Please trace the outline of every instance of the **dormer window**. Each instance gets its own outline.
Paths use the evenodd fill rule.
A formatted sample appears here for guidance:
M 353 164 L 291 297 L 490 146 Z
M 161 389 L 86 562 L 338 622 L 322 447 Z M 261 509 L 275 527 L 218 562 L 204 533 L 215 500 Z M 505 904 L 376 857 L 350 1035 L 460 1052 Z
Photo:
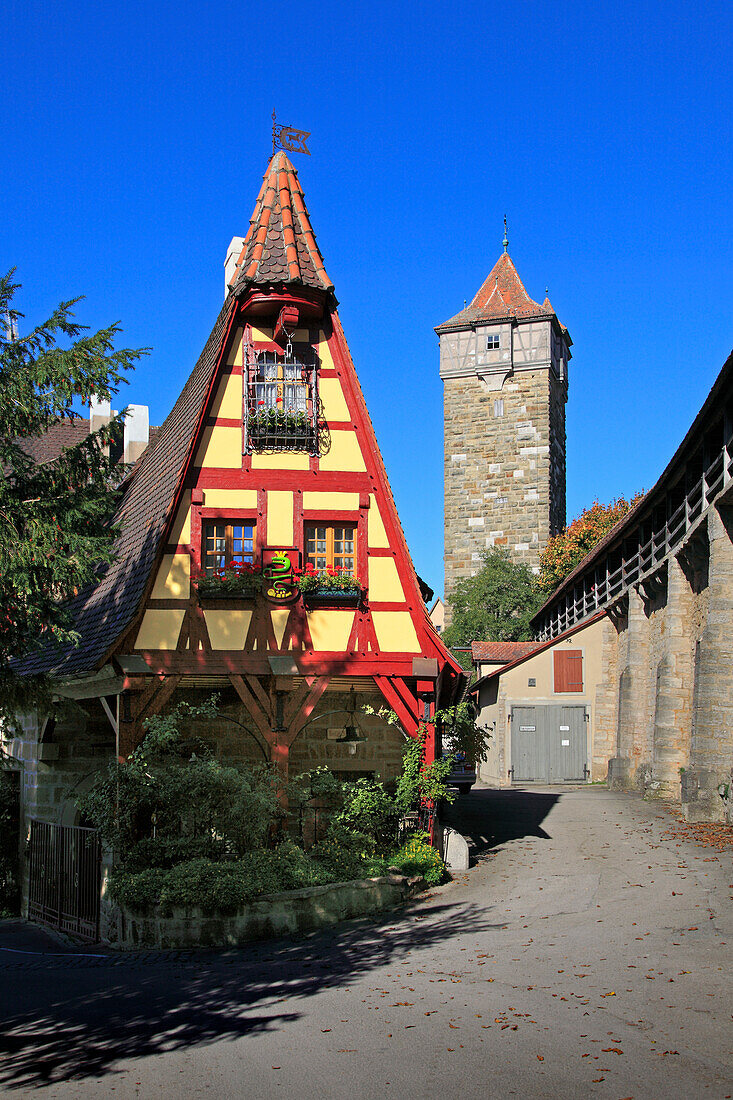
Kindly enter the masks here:
M 246 434 L 245 451 L 252 452 L 293 450 L 307 452 L 314 455 L 318 453 L 318 412 L 317 379 L 315 356 L 286 356 L 273 351 L 262 351 L 251 354 L 248 366 L 245 401 L 246 411 Z
M 500 335 L 497 333 L 491 333 L 487 335 L 487 350 L 500 350 Z

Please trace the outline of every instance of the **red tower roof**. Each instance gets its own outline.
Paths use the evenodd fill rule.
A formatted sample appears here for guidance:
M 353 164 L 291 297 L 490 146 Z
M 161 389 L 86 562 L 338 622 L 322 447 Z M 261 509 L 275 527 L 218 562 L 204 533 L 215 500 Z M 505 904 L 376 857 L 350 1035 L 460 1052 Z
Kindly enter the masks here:
M 513 317 L 524 319 L 546 317 L 555 314 L 547 298 L 542 306 L 530 298 L 508 253 L 503 252 L 469 306 L 436 328 L 437 333 L 470 326 L 477 323 L 488 322 Z
M 295 168 L 283 151 L 277 151 L 268 166 L 231 284 L 236 295 L 249 288 L 294 284 L 333 295 L 334 287 L 325 270 L 324 262 L 316 242 Z

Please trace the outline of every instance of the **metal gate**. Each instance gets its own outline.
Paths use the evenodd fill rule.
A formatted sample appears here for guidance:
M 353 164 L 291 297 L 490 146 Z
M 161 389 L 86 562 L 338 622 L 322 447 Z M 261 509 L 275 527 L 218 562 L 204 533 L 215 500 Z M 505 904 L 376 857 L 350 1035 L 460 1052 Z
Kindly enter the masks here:
M 99 938 L 101 847 L 99 834 L 96 829 L 60 825 L 31 819 L 29 874 L 29 919 L 95 943 Z
M 582 781 L 587 777 L 587 751 L 586 712 L 584 706 L 543 705 L 539 706 L 512 706 L 511 729 L 512 744 L 511 755 L 513 781 L 555 782 Z

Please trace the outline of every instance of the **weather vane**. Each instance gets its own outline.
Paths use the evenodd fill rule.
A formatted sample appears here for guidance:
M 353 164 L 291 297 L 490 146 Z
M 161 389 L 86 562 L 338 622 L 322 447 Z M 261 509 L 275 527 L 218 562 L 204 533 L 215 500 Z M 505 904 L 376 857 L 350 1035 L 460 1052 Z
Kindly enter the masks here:
M 311 155 L 306 145 L 306 139 L 310 137 L 310 132 L 298 130 L 292 127 L 277 123 L 275 109 L 272 114 L 273 125 L 272 130 L 273 155 L 278 148 Z
M 507 222 L 507 218 L 505 214 L 504 219 L 504 232 L 503 247 L 505 254 L 508 250 L 508 243 Z

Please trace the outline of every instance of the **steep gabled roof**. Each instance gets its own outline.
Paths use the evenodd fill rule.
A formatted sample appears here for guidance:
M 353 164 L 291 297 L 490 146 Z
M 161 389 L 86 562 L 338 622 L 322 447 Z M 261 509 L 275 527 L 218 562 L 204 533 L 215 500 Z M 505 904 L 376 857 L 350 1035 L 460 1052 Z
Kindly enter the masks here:
M 508 253 L 503 252 L 469 306 L 436 328 L 435 332 L 440 333 L 513 317 L 519 319 L 544 318 L 556 316 L 547 297 L 542 306 L 530 298 Z
M 235 297 L 229 295 L 222 308 L 205 348 L 170 414 L 142 456 L 116 516 L 121 529 L 116 548 L 116 559 L 96 586 L 82 592 L 71 604 L 75 628 L 82 638 L 77 648 L 48 646 L 24 659 L 19 666 L 23 673 L 51 672 L 59 675 L 91 670 L 101 661 L 136 615 L 163 537 L 212 380 L 236 305 Z
M 325 292 L 332 297 L 334 288 L 327 274 L 311 225 L 296 170 L 284 152 L 279 150 L 270 161 L 231 284 L 237 296 L 250 287 L 294 284 Z

